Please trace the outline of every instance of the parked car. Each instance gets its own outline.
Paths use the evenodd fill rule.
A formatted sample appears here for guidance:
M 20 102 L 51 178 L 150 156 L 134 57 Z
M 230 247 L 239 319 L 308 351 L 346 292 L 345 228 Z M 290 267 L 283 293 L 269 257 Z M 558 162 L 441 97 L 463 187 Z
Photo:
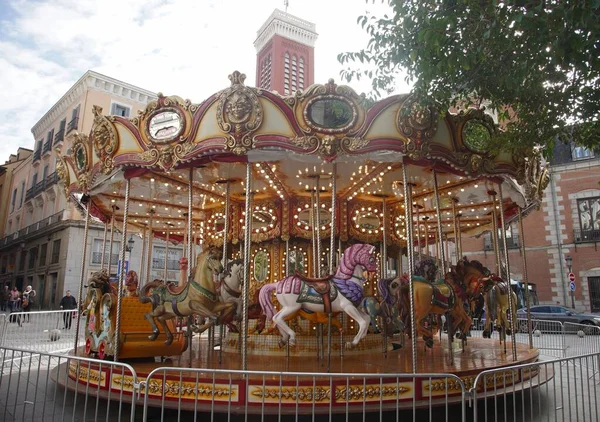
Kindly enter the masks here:
M 573 326 L 569 327 L 565 327 L 565 331 L 577 332 L 582 328 L 586 334 L 595 334 L 600 333 L 600 329 L 592 328 L 592 326 L 596 327 L 600 327 L 600 315 L 588 314 L 575 312 L 571 309 L 562 306 L 554 305 L 536 305 L 531 307 L 531 316 L 532 320 L 541 321 L 556 321 L 562 323 L 582 324 L 591 327 L 589 328 Z M 519 331 L 524 332 L 528 332 L 526 319 L 527 317 L 527 308 L 522 308 L 517 311 L 517 317 L 519 320 Z M 553 327 L 549 324 L 545 326 L 537 322 L 533 327 L 545 332 L 557 330 L 557 324 Z

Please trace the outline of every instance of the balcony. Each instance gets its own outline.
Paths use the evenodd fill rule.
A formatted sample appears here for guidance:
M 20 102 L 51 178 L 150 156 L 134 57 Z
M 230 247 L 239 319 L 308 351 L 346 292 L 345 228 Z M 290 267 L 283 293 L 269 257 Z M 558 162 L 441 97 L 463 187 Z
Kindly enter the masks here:
M 92 252 L 92 256 L 91 263 L 94 264 L 101 264 L 102 260 L 102 252 Z M 110 264 L 113 265 L 118 265 L 119 259 L 119 255 L 118 253 L 114 253 L 112 254 L 111 255 L 111 260 Z M 105 263 L 108 263 L 108 253 L 106 253 L 105 258 Z
M 45 189 L 47 189 L 58 182 L 58 175 L 56 172 L 52 172 L 45 180 Z
M 40 230 L 56 225 L 62 221 L 63 212 L 61 210 L 60 212 L 41 220 L 22 229 L 17 232 L 0 239 L 0 247 L 8 246 L 19 241 L 24 241 L 26 237 L 32 235 Z
M 78 122 L 78 117 L 75 117 L 68 123 L 67 128 L 67 133 L 71 132 L 73 130 L 77 130 Z
M 48 153 L 50 153 L 52 148 L 52 139 L 48 139 L 44 144 L 42 154 L 45 155 Z
M 33 161 L 34 163 L 40 160 L 41 158 L 41 153 L 42 153 L 41 149 L 38 149 L 34 152 L 33 157 Z
M 54 145 L 56 145 L 63 141 L 64 140 L 65 130 L 63 129 L 56 133 L 56 134 L 54 138 Z
M 590 230 L 574 230 L 573 239 L 574 237 L 574 243 L 591 243 L 600 242 L 600 230 L 596 229 L 592 229 Z
M 30 200 L 35 196 L 34 191 L 35 191 L 35 187 L 31 187 L 33 188 L 29 188 L 26 192 L 25 199 L 25 201 L 29 201 Z
M 153 258 L 152 261 L 152 269 L 157 269 L 164 270 L 165 264 L 165 260 L 163 259 L 157 258 Z M 180 270 L 180 265 L 178 260 L 167 260 L 167 269 L 170 270 Z
M 507 237 L 506 242 L 507 240 L 507 249 L 516 249 L 520 248 L 520 241 L 518 236 L 513 236 L 511 237 Z M 491 237 L 486 236 L 484 239 L 484 250 L 489 251 L 494 250 L 493 243 Z M 502 239 L 499 239 L 499 246 L 502 251 L 503 245 Z

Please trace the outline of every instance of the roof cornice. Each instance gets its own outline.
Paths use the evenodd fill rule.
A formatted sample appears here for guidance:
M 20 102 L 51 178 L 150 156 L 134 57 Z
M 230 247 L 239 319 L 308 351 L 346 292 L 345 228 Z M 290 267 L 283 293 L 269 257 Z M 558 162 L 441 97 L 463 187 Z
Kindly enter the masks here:
M 88 70 L 44 115 L 32 128 L 31 131 L 36 139 L 44 134 L 49 125 L 58 119 L 86 91 L 91 89 L 107 93 L 115 97 L 120 97 L 128 101 L 138 103 L 145 105 L 150 101 L 157 98 L 156 93 L 135 86 L 101 74 Z
M 261 52 L 270 39 L 275 35 L 279 35 L 283 37 L 311 47 L 315 47 L 315 42 L 318 36 L 315 24 L 292 15 L 275 8 L 275 10 L 257 32 L 257 38 L 254 44 L 257 52 Z

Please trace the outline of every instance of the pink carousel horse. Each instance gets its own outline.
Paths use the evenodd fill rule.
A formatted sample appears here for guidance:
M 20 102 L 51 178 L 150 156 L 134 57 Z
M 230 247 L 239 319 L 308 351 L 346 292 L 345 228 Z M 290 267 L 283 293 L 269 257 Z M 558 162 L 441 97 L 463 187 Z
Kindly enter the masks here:
M 346 249 L 343 255 L 336 275 L 321 279 L 308 279 L 298 274 L 284 278 L 278 282 L 266 285 L 260 290 L 259 299 L 261 307 L 269 320 L 273 320 L 281 332 L 282 337 L 280 347 L 289 342 L 290 346 L 294 346 L 296 333 L 287 325 L 286 318 L 296 313 L 302 309 L 314 312 L 345 312 L 359 324 L 359 330 L 352 342 L 347 343 L 348 348 L 354 347 L 366 334 L 371 319 L 360 310 L 360 305 L 364 297 L 363 287 L 365 280 L 363 276 L 364 271 L 376 271 L 376 260 L 374 256 L 374 247 L 367 244 L 355 244 Z M 271 299 L 272 291 L 276 291 L 276 297 L 281 306 L 281 310 L 276 313 Z

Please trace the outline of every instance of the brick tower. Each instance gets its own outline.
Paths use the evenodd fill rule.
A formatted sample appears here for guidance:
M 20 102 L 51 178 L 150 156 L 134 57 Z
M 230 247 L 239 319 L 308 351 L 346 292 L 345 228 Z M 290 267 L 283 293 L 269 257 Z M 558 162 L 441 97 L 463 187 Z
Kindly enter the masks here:
M 289 95 L 298 90 L 303 90 L 314 83 L 314 45 L 318 35 L 315 31 L 314 24 L 277 9 L 276 9 L 262 26 L 257 33 L 257 38 L 254 44 L 257 51 L 256 87 L 277 92 L 284 95 Z

